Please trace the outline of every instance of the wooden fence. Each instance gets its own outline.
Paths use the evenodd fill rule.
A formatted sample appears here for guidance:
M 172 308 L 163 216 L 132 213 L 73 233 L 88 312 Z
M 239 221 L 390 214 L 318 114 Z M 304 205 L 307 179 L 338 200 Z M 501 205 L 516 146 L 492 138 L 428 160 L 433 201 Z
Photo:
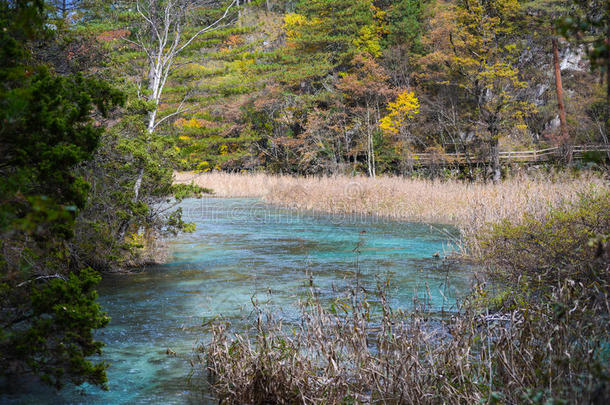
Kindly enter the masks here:
M 536 150 L 520 151 L 503 151 L 499 153 L 500 161 L 506 163 L 524 163 L 528 164 L 548 162 L 561 159 L 566 152 L 557 147 Z M 410 155 L 415 164 L 427 165 L 431 164 L 448 165 L 452 164 L 485 163 L 489 163 L 489 157 L 482 157 L 474 155 L 467 156 L 465 153 L 419 153 Z M 581 160 L 586 152 L 602 152 L 607 153 L 610 159 L 610 144 L 604 145 L 580 145 L 572 146 L 570 152 L 573 160 Z

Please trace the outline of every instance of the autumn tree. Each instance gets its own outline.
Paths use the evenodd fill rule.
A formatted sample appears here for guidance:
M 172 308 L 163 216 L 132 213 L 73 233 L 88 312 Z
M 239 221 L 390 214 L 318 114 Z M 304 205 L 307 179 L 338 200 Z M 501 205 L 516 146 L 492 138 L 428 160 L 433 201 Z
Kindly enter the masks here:
M 464 132 L 472 131 L 488 145 L 493 181 L 500 181 L 501 169 L 499 157 L 499 139 L 504 131 L 524 129 L 523 118 L 532 111 L 534 107 L 520 98 L 520 93 L 526 86 L 515 63 L 518 53 L 518 43 L 515 42 L 521 10 L 518 0 L 461 0 L 454 4 L 447 4 L 440 8 L 432 23 L 432 27 L 428 43 L 441 45 L 421 60 L 428 71 L 421 77 L 436 87 L 448 87 L 456 98 L 455 104 L 459 109 L 465 125 Z M 441 34 L 442 38 L 434 37 Z
M 351 125 L 350 115 L 340 97 L 327 93 L 324 101 L 324 106 L 312 106 L 305 117 L 304 130 L 295 140 L 284 139 L 285 146 L 293 146 L 299 157 L 299 171 L 306 174 L 313 173 L 317 174 L 321 173 L 332 174 L 345 172 L 346 165 L 351 157 L 355 162 L 358 152 L 354 148 L 354 141 L 357 133 Z
M 419 113 L 420 109 L 419 101 L 414 92 L 405 90 L 398 94 L 395 100 L 388 103 L 385 109 L 389 112 L 379 121 L 379 126 L 386 136 L 390 136 L 397 137 L 398 148 L 401 153 L 403 161 L 409 160 L 409 155 L 413 148 L 412 144 L 419 140 L 413 136 L 409 129 L 411 120 Z
M 395 94 L 388 84 L 389 77 L 384 69 L 369 55 L 359 54 L 353 59 L 351 71 L 342 75 L 337 87 L 343 94 L 353 117 L 353 124 L 364 141 L 368 175 L 372 177 L 376 177 L 375 143 L 374 138 L 377 131 L 377 123 L 380 119 L 381 111 L 385 102 Z

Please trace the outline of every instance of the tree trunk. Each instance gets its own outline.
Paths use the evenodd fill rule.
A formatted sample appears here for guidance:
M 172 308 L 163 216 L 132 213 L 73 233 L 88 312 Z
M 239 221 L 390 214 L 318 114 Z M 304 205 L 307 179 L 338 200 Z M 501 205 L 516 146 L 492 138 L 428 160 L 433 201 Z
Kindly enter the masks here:
M 367 135 L 367 165 L 369 176 L 369 177 L 373 177 L 372 168 L 371 156 L 370 151 L 370 140 L 368 134 Z
M 610 24 L 607 24 L 606 39 L 606 84 L 607 88 L 606 101 L 606 105 L 604 117 L 605 121 L 605 125 L 604 125 L 606 133 L 606 137 L 610 136 L 610 58 L 608 46 L 610 45 Z
M 371 142 L 371 161 L 373 172 L 373 177 L 374 179 L 377 175 L 377 171 L 375 169 L 376 164 L 375 161 L 375 146 L 373 143 L 373 135 L 372 132 L 370 136 Z
M 496 133 L 492 138 L 490 147 L 491 157 L 492 179 L 494 183 L 498 183 L 501 179 L 501 166 L 499 156 L 499 142 Z
M 604 121 L 605 136 L 608 137 L 610 136 L 610 47 L 610 24 L 606 24 L 605 52 L 604 60 L 605 59 L 606 86 L 606 102 L 604 114 Z M 608 10 L 607 8 L 606 14 L 607 16 Z
M 241 21 L 242 14 L 241 11 L 240 4 L 240 0 L 237 0 L 236 4 L 238 13 L 237 22 L 238 26 L 240 27 L 242 26 Z
M 567 162 L 571 162 L 572 155 L 569 149 L 569 137 L 566 118 L 565 108 L 563 100 L 563 90 L 561 73 L 559 59 L 558 46 L 558 42 L 557 38 L 553 38 L 552 41 L 553 51 L 554 67 L 556 90 L 558 102 L 558 110 L 560 122 L 560 144 L 564 152 L 564 156 Z
M 368 166 L 369 176 L 374 178 L 376 174 L 375 173 L 374 147 L 373 143 L 372 134 L 370 123 L 370 109 L 367 101 L 366 108 L 366 117 L 367 123 L 366 121 L 367 141 L 367 153 L 368 157 L 367 160 Z

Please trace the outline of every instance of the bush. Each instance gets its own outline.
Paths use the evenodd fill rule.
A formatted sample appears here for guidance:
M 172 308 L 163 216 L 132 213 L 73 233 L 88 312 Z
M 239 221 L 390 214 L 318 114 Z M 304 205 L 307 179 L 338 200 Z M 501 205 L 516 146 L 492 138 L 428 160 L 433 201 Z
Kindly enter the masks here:
M 604 239 L 610 232 L 610 193 L 606 192 L 601 194 L 584 196 L 578 201 L 558 209 L 553 209 L 545 216 L 539 219 L 527 214 L 519 224 L 515 225 L 507 220 L 491 226 L 488 230 L 481 233 L 478 238 L 484 260 L 494 266 L 492 272 L 506 280 L 515 281 L 521 278 L 530 283 L 534 282 L 543 285 L 549 285 L 565 279 L 569 279 L 589 285 L 593 283 L 607 285 L 609 281 L 608 246 Z

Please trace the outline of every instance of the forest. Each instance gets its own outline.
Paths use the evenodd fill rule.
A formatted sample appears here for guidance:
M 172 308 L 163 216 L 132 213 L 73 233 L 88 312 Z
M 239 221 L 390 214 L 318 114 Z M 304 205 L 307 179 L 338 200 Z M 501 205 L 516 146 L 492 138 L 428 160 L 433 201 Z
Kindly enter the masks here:
M 609 304 L 610 282 L 610 1 L 596 0 L 0 0 L 0 403 L 181 403 L 266 404 L 606 403 L 610 398 Z M 125 366 L 139 371 L 139 380 L 130 381 Z M 128 337 L 143 344 L 125 349 Z M 136 366 L 137 356 L 148 359 L 147 366 Z

